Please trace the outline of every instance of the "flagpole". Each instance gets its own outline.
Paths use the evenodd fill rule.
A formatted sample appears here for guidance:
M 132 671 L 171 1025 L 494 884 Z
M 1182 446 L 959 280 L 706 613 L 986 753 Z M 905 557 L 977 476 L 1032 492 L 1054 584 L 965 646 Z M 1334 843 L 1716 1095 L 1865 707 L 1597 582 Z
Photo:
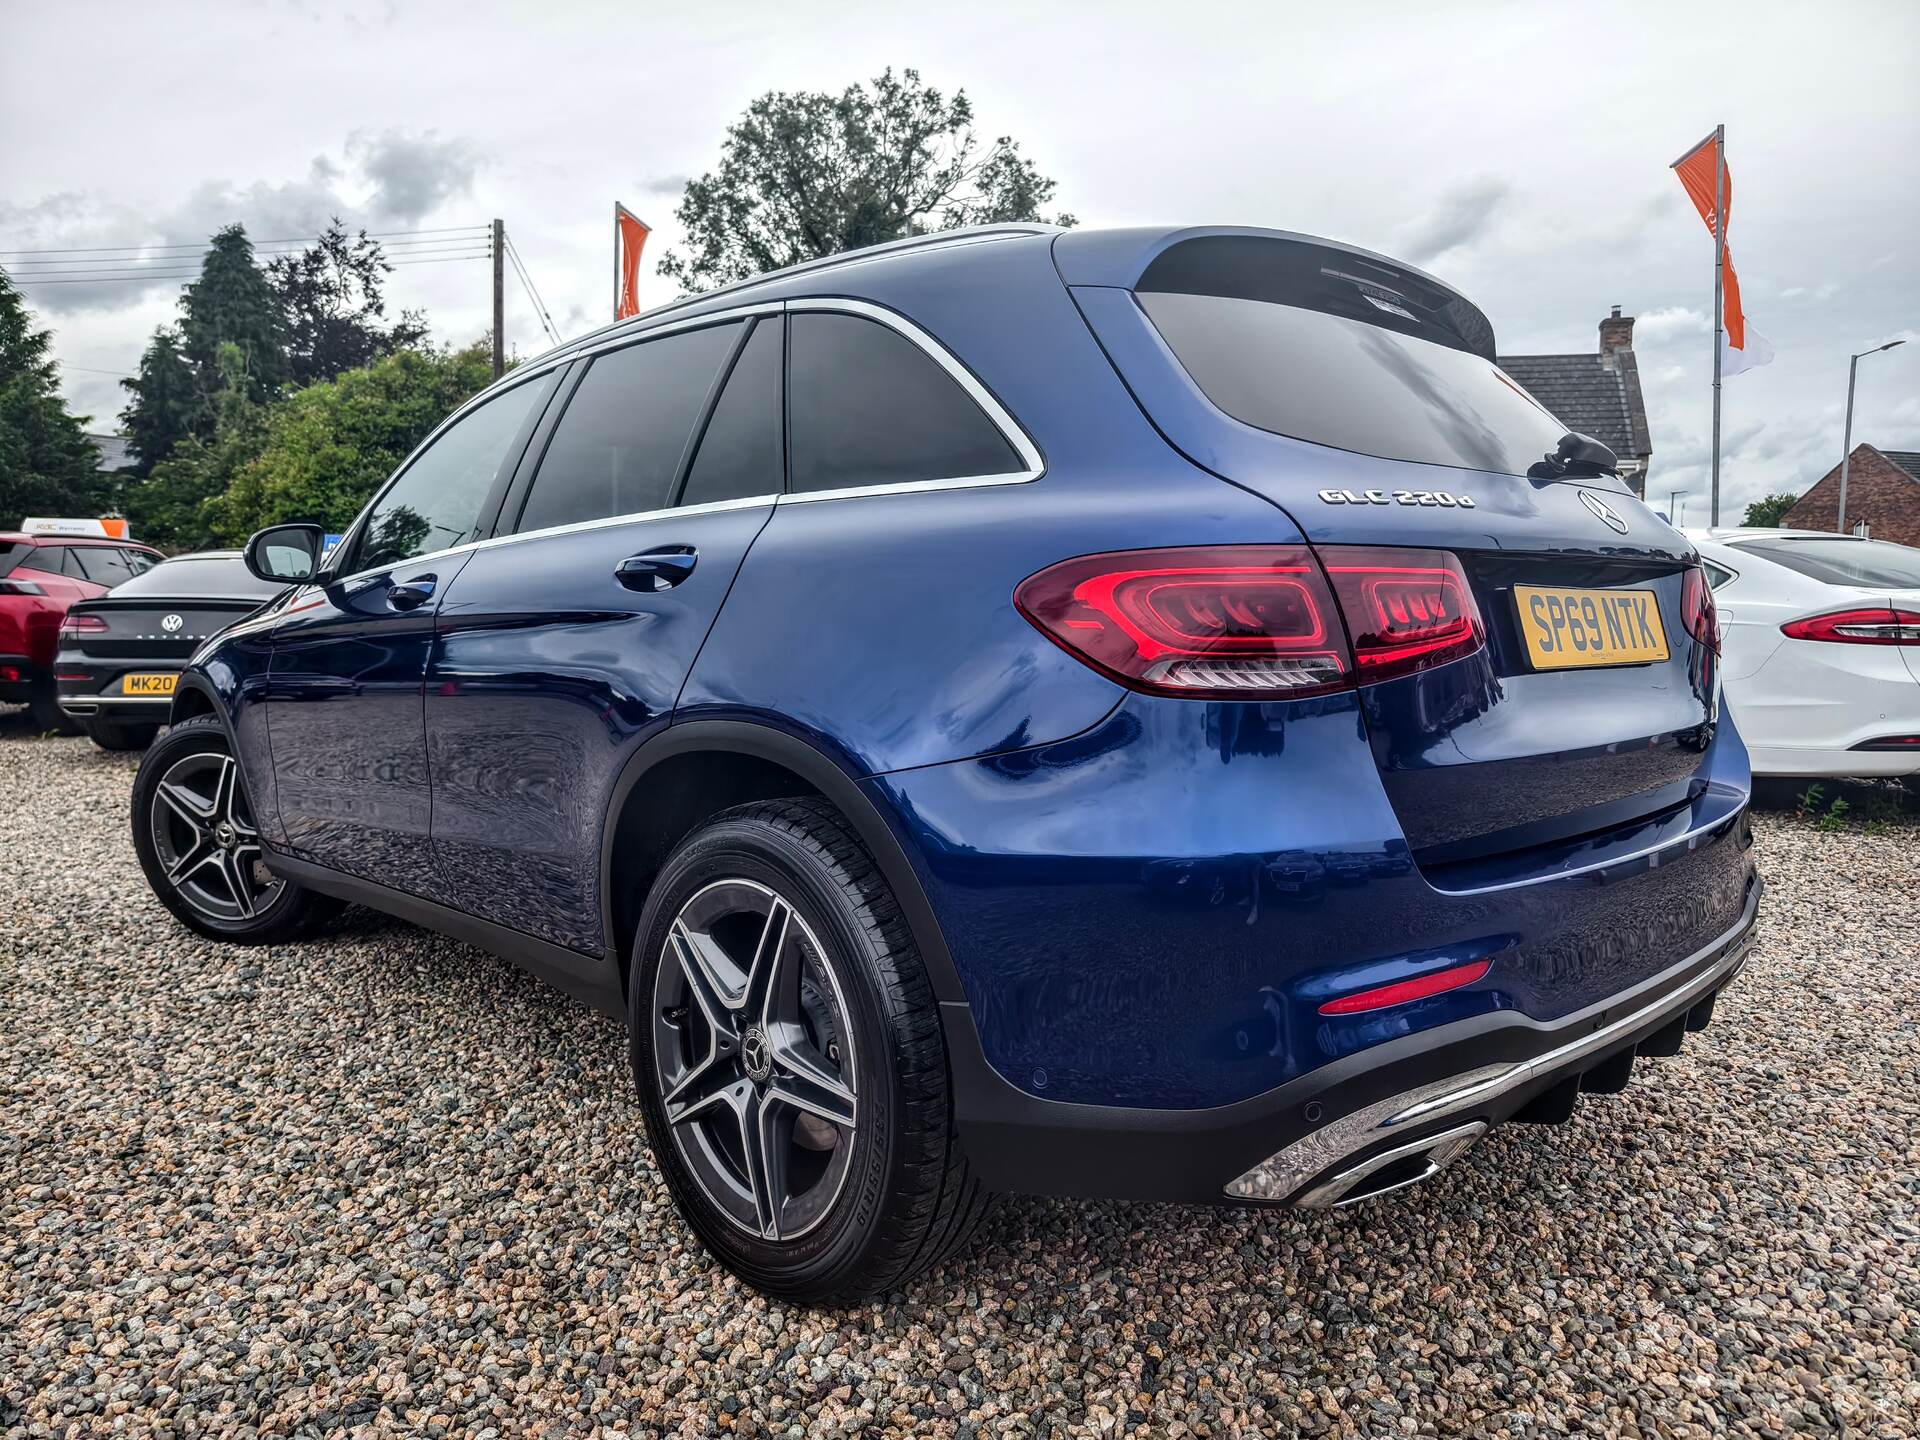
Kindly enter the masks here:
M 1720 124 L 1714 133 L 1716 168 L 1714 218 L 1716 253 L 1714 273 L 1714 296 L 1712 434 L 1710 525 L 1717 528 L 1720 522 L 1722 340 L 1724 323 L 1723 278 L 1725 255 L 1725 189 L 1724 124 Z
M 621 207 L 617 201 L 613 213 L 614 235 L 613 258 L 614 292 L 614 320 L 619 320 L 621 271 L 619 214 Z

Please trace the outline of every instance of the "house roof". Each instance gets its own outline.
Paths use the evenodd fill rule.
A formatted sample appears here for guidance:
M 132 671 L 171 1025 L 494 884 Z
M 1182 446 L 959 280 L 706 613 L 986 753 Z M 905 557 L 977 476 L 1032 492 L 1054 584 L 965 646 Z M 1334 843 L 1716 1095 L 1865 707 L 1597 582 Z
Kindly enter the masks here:
M 129 441 L 123 436 L 118 435 L 90 433 L 85 437 L 95 445 L 99 453 L 98 469 L 103 472 L 111 472 L 132 467 L 136 462 L 130 451 Z
M 1898 451 L 1884 450 L 1879 452 L 1893 464 L 1917 480 L 1920 480 L 1920 451 Z
M 1611 356 L 1595 353 L 1580 354 L 1499 356 L 1498 365 L 1571 430 L 1594 437 L 1609 446 L 1622 462 L 1645 462 L 1651 451 L 1635 362 L 1630 351 L 1620 351 Z

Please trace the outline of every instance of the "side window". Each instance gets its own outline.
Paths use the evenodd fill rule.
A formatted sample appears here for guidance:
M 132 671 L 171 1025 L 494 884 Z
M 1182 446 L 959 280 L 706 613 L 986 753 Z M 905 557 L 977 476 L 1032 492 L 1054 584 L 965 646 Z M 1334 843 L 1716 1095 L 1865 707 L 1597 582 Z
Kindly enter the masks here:
M 133 575 L 138 576 L 153 568 L 157 561 L 155 557 L 146 551 L 128 549 L 120 551 Z
M 883 324 L 861 317 L 827 312 L 799 312 L 790 317 L 789 403 L 792 488 L 797 492 L 1012 473 L 1024 468 L 999 430 L 953 377 L 917 345 Z
M 536 474 L 516 528 L 523 532 L 667 507 L 683 455 L 720 368 L 741 333 L 737 321 L 643 341 L 596 357 L 569 399 Z
M 1718 590 L 1735 578 L 1735 573 L 1711 561 L 1703 559 L 1701 562 L 1711 590 Z
M 516 436 L 551 387 L 551 377 L 517 385 L 472 411 L 438 437 L 401 475 L 377 502 L 362 529 L 346 573 L 395 565 L 415 556 L 461 544 L 473 534 L 482 505 Z
M 782 401 L 783 329 L 780 317 L 759 319 L 731 372 L 701 439 L 679 504 L 692 505 L 780 493 L 784 487 Z
M 70 578 L 87 581 L 91 578 L 84 567 L 81 559 L 79 546 L 67 545 L 59 548 L 59 568 L 61 573 Z
M 87 578 L 97 584 L 113 587 L 131 578 L 136 572 L 127 564 L 126 553 L 117 548 L 101 546 L 73 547 L 68 553 L 77 558 Z

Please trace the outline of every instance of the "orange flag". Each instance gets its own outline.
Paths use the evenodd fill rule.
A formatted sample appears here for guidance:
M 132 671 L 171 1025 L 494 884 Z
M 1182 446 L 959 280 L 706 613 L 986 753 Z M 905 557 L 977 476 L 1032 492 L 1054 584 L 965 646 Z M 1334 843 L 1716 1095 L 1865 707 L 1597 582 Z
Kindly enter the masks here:
M 1722 135 L 1717 131 L 1672 165 L 1711 235 L 1715 233 L 1716 188 L 1723 217 L 1717 232 L 1724 259 L 1722 288 L 1724 334 L 1722 360 L 1723 374 L 1732 375 L 1768 362 L 1774 357 L 1771 345 L 1756 331 L 1750 331 L 1743 314 L 1739 284 L 1730 251 L 1725 248 L 1726 220 L 1732 209 L 1732 179 L 1724 164 Z
M 615 320 L 621 320 L 638 314 L 640 310 L 637 294 L 638 272 L 643 248 L 651 228 L 621 204 L 615 203 Z

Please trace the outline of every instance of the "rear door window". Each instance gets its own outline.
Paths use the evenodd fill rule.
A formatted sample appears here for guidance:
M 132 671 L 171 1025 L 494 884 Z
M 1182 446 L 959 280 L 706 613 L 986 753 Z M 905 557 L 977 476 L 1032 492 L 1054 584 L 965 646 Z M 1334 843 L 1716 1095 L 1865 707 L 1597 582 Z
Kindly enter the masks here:
M 132 578 L 137 573 L 128 563 L 125 552 L 117 547 L 95 546 L 71 547 L 69 552 L 80 565 L 87 579 L 97 584 L 114 587 Z
M 782 410 L 783 326 L 780 317 L 758 319 L 731 372 L 702 435 L 679 504 L 692 505 L 778 494 L 785 487 Z
M 1008 440 L 954 377 L 915 343 L 885 325 L 865 317 L 829 312 L 799 312 L 790 315 L 789 404 L 791 481 L 794 492 L 817 492 L 859 487 L 1014 474 L 1025 468 Z
M 1135 299 L 1191 378 L 1219 411 L 1261 430 L 1367 455 L 1520 475 L 1555 449 L 1567 428 L 1492 362 L 1492 335 L 1478 309 L 1431 281 L 1318 246 L 1254 237 L 1209 237 L 1173 246 L 1150 265 L 1135 287 Z
M 687 447 L 723 364 L 740 338 L 740 322 L 734 321 L 648 340 L 596 356 L 567 402 L 526 498 L 516 529 L 529 531 L 660 509 L 669 505 Z

